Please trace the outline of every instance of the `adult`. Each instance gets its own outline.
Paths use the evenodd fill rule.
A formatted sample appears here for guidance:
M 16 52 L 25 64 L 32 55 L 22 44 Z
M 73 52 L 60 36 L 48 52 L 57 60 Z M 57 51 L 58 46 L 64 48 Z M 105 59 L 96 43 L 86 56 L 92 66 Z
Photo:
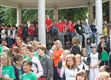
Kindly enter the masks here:
M 31 23 L 28 29 L 28 33 L 31 41 L 33 41 L 35 33 L 35 28 L 33 23 Z
M 15 42 L 12 47 L 12 48 L 16 47 L 20 47 L 19 48 L 23 45 L 24 45 L 23 41 L 21 37 L 17 37 Z
M 103 37 L 101 37 L 100 40 L 101 40 L 98 46 L 97 52 L 98 51 L 101 57 L 101 62 L 100 66 L 105 65 L 109 66 L 108 65 L 108 58 L 110 50 L 110 49 L 109 45 L 105 42 L 105 38 Z
M 46 15 L 46 21 L 45 19 L 46 29 L 49 34 L 51 34 L 52 23 L 52 19 L 50 19 L 49 15 Z
M 18 28 L 17 36 L 21 38 L 24 38 L 22 36 L 23 26 L 21 25 L 19 25 Z
M 58 35 L 58 29 L 56 23 L 57 25 L 57 21 L 55 20 L 52 26 L 51 33 L 52 33 L 51 36 L 54 37 Z
M 80 20 L 78 20 L 74 28 L 75 28 L 76 32 L 76 35 L 78 39 L 79 39 L 81 44 L 84 45 L 82 44 L 83 42 L 83 29 L 81 23 L 80 25 Z
M 28 36 L 28 26 L 25 22 L 23 25 L 22 37 L 23 35 L 23 40 L 26 41 L 26 39 Z
M 87 38 L 89 38 L 91 34 L 91 30 L 89 25 L 85 20 L 82 25 L 82 26 L 84 30 L 84 34 L 83 32 L 85 39 L 85 44 L 86 46 L 86 42 Z
M 75 34 L 74 24 L 73 24 L 71 20 L 68 21 L 67 32 L 67 37 L 68 41 L 71 41 Z
M 59 20 L 57 24 L 59 37 L 61 41 L 63 46 L 65 45 L 64 39 L 65 31 L 65 27 L 61 20 L 59 18 Z

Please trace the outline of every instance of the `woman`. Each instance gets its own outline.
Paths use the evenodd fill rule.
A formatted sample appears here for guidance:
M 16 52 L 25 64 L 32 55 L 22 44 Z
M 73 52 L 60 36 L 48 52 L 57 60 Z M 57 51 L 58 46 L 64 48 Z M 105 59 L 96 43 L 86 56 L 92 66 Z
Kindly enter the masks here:
M 110 49 L 109 45 L 105 42 L 105 38 L 103 37 L 100 38 L 101 41 L 98 46 L 98 47 L 97 51 L 100 53 L 101 58 L 101 62 L 100 66 L 105 65 L 109 66 L 108 65 L 108 58 L 110 50 Z

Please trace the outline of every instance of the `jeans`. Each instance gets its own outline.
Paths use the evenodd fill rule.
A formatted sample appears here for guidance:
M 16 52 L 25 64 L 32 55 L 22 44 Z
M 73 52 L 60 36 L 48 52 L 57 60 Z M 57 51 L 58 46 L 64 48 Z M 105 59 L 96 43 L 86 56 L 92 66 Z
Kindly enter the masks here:
M 59 31 L 59 36 L 63 46 L 65 45 L 64 37 L 65 33 L 63 32 L 60 33 Z

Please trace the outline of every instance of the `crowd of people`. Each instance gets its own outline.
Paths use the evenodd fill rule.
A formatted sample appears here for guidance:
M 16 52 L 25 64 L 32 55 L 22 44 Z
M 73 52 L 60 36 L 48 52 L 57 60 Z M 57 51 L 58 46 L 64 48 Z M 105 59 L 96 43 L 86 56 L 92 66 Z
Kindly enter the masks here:
M 104 22 L 103 29 L 103 35 L 100 39 L 100 41 L 98 45 L 97 43 L 97 39 L 98 31 L 94 22 L 90 24 L 87 23 L 87 21 L 78 20 L 75 24 L 70 20 L 68 20 L 64 19 L 63 22 L 60 18 L 57 23 L 57 21 L 56 20 L 52 21 L 52 18 L 51 20 L 47 14 L 46 19 L 46 31 L 47 45 L 43 45 L 43 43 L 39 42 L 38 39 L 38 25 L 35 21 L 29 25 L 28 26 L 26 22 L 18 27 L 9 25 L 0 25 L 0 54 L 0 79 L 3 80 L 111 80 L 110 78 L 111 66 L 111 55 L 109 41 L 109 28 L 106 22 Z

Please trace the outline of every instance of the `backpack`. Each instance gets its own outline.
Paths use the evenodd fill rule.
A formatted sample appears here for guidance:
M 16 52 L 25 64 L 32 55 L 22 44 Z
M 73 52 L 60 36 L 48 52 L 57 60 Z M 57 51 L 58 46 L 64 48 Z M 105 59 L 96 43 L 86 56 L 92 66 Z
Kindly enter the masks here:
M 73 46 L 72 46 L 70 51 L 72 55 L 73 54 L 76 55 L 76 54 L 80 54 L 81 51 L 79 46 L 77 45 Z
M 91 54 L 88 54 L 87 63 L 87 65 L 90 65 L 91 60 L 90 55 Z

